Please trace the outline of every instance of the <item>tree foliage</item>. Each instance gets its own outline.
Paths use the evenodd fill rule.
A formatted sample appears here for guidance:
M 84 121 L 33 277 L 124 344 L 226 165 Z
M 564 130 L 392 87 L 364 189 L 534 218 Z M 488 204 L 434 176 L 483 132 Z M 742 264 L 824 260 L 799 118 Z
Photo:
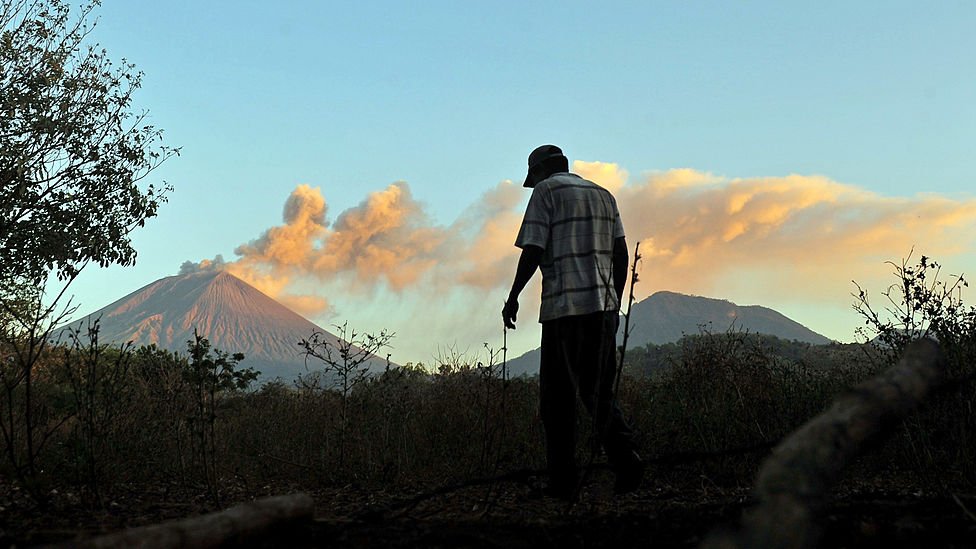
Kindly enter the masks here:
M 147 123 L 147 112 L 133 112 L 133 92 L 140 87 L 142 74 L 124 59 L 115 65 L 105 50 L 87 40 L 94 27 L 92 12 L 99 2 L 82 7 L 74 17 L 65 0 L 0 0 L 0 149 L 0 262 L 6 277 L 37 285 L 53 272 L 61 279 L 71 279 L 86 263 L 131 265 L 137 256 L 128 234 L 156 214 L 171 187 L 138 184 L 146 175 L 179 150 L 161 145 L 161 130 Z
M 858 335 L 866 340 L 875 342 L 892 351 L 891 356 L 896 358 L 910 342 L 918 338 L 929 337 L 937 339 L 949 354 L 959 352 L 968 359 L 976 349 L 976 308 L 964 304 L 962 297 L 963 289 L 969 286 L 963 275 L 951 275 L 946 279 L 942 277 L 942 267 L 938 262 L 924 255 L 913 266 L 910 255 L 899 264 L 889 262 L 898 281 L 881 293 L 886 303 L 880 308 L 872 305 L 867 291 L 855 283 L 856 288 L 854 309 L 864 320 L 865 325 L 858 330 Z

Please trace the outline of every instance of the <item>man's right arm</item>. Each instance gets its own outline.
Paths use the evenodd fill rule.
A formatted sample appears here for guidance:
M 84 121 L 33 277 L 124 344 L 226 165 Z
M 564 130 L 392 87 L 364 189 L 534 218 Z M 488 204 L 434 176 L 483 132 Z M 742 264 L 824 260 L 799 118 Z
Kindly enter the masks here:
M 530 245 L 526 245 L 522 249 L 511 291 L 503 309 L 503 320 L 506 327 L 514 329 L 518 306 L 518 298 L 521 292 L 539 267 L 544 250 L 538 246 Z
M 629 255 L 626 242 L 625 237 L 617 237 L 614 241 L 612 260 L 612 268 L 614 288 L 618 299 L 618 303 L 622 308 L 623 300 L 623 294 L 626 283 L 629 265 Z

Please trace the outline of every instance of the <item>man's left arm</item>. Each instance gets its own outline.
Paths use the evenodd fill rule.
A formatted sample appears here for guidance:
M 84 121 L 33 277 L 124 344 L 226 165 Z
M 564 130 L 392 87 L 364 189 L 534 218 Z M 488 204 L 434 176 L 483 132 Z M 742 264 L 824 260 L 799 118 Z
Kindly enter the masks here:
M 629 263 L 629 254 L 625 237 L 619 237 L 614 240 L 612 260 L 612 268 L 614 288 L 618 299 L 618 304 L 621 308 L 623 303 L 622 299 L 628 273 Z

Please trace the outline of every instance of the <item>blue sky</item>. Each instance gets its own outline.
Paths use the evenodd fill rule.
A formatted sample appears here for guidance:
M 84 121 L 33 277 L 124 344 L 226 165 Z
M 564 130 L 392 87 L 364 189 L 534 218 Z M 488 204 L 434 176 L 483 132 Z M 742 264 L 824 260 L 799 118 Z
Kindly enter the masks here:
M 498 185 L 524 178 L 526 154 L 536 145 L 551 142 L 562 146 L 572 160 L 607 163 L 640 203 L 624 220 L 631 240 L 653 238 L 668 228 L 638 218 L 665 218 L 655 208 L 664 202 L 702 213 L 701 192 L 736 194 L 744 181 L 755 194 L 793 174 L 803 176 L 819 202 L 799 198 L 747 248 L 723 247 L 728 267 L 697 285 L 668 283 L 669 263 L 650 261 L 639 295 L 670 289 L 773 307 L 830 337 L 851 341 L 857 320 L 850 308 L 850 279 L 887 282 L 885 260 L 898 260 L 913 247 L 941 258 L 953 274 L 973 268 L 972 186 L 976 163 L 976 37 L 976 4 L 969 2 L 603 2 L 422 2 L 156 2 L 105 0 L 93 37 L 116 59 L 125 57 L 146 74 L 135 102 L 182 152 L 150 177 L 175 186 L 168 205 L 133 237 L 140 254 L 135 268 L 88 269 L 72 288 L 84 314 L 164 276 L 175 274 L 181 263 L 222 256 L 233 262 L 235 249 L 281 224 L 284 202 L 301 183 L 321 190 L 328 223 L 399 180 L 408 184 L 413 224 L 449 232 L 494 190 L 503 195 L 508 230 L 528 193 Z M 308 316 L 323 325 L 347 319 L 359 329 L 398 331 L 394 360 L 428 361 L 438 348 L 453 345 L 476 352 L 484 341 L 500 346 L 498 312 L 511 278 L 454 291 L 447 274 L 419 268 L 423 273 L 394 289 L 383 275 L 366 289 L 331 282 L 319 273 L 289 272 L 288 291 L 324 297 L 331 306 Z M 843 246 L 873 243 L 863 254 L 852 248 L 832 267 L 829 255 L 810 254 L 809 264 L 785 254 L 754 264 L 765 246 L 798 244 L 788 236 L 812 227 L 803 216 L 871 217 L 890 226 L 934 197 L 941 201 L 936 231 L 906 225 L 896 234 L 848 239 Z M 649 190 L 682 169 L 693 170 L 697 188 L 669 202 Z M 510 345 L 516 354 L 536 345 L 539 333 L 527 311 Z M 818 292 L 781 290 L 793 269 L 816 281 L 838 275 Z M 444 254 L 502 254 L 472 236 Z M 660 258 L 689 257 L 693 248 L 676 237 L 672 248 L 661 247 Z M 426 338 L 414 326 L 419 315 L 433 323 Z M 714 258 L 714 247 L 696 250 Z

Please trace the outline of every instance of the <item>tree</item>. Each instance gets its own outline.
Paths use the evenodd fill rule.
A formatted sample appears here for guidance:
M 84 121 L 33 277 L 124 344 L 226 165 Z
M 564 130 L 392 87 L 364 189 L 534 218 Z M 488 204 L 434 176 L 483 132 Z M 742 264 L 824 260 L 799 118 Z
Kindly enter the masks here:
M 9 450 L 6 455 L 23 485 L 40 473 L 35 461 L 49 430 L 33 385 L 39 362 L 48 352 L 52 329 L 74 311 L 69 304 L 58 304 L 73 279 L 91 261 L 103 266 L 134 264 L 136 252 L 128 235 L 155 215 L 171 186 L 140 185 L 142 179 L 179 150 L 161 145 L 161 131 L 146 122 L 147 112 L 132 112 L 133 92 L 140 87 L 142 74 L 124 59 L 116 67 L 105 51 L 88 40 L 94 26 L 91 15 L 99 0 L 83 7 L 73 16 L 66 0 L 0 0 L 0 360 L 0 409 L 4 410 L 3 437 L 8 450 L 25 441 L 25 458 Z M 44 292 L 47 281 L 55 278 L 62 283 L 59 292 L 46 298 Z
M 228 392 L 246 390 L 261 373 L 250 368 L 237 369 L 238 363 L 245 358 L 242 353 L 229 354 L 217 349 L 212 349 L 209 341 L 194 330 L 194 339 L 187 341 L 188 361 L 184 370 L 184 376 L 192 392 L 195 409 L 190 418 L 197 445 L 197 454 L 200 461 L 208 489 L 215 504 L 220 504 L 217 469 L 218 460 L 216 420 L 219 401 Z
M 0 171 L 0 263 L 3 267 L 3 276 L 23 284 L 40 285 L 54 272 L 60 280 L 71 280 L 87 263 L 132 265 L 137 255 L 128 235 L 156 213 L 171 187 L 139 184 L 140 180 L 179 150 L 161 145 L 161 130 L 146 123 L 147 112 L 132 112 L 133 92 L 140 87 L 142 74 L 124 59 L 117 67 L 97 44 L 87 44 L 95 23 L 89 21 L 98 1 L 83 7 L 74 18 L 65 0 L 0 0 Z
M 367 380 L 372 359 L 377 358 L 377 353 L 388 345 L 396 334 L 382 330 L 379 334 L 361 333 L 348 329 L 348 322 L 341 325 L 334 325 L 338 332 L 338 339 L 334 341 L 331 336 L 317 330 L 313 331 L 309 338 L 301 340 L 298 344 L 305 356 L 306 368 L 310 359 L 321 363 L 322 369 L 312 372 L 307 376 L 299 376 L 298 385 L 306 389 L 321 390 L 323 381 L 330 384 L 331 388 L 338 391 L 341 399 L 340 418 L 339 460 L 340 468 L 344 462 L 346 437 L 349 425 L 348 401 L 353 389 Z M 386 361 L 389 369 L 389 354 Z M 324 381 L 323 376 L 330 378 Z

